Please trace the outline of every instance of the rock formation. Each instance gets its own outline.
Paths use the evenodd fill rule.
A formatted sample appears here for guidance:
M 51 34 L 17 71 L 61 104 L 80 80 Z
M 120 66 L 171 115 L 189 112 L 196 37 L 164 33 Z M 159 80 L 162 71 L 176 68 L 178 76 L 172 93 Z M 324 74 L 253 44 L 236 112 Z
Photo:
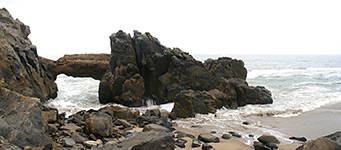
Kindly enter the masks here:
M 109 66 L 110 54 L 75 54 L 71 55 L 66 55 L 60 58 L 56 61 L 50 60 L 45 58 L 41 58 L 43 59 L 45 64 L 47 65 L 49 70 L 55 77 L 60 74 L 65 74 L 69 76 L 78 77 L 91 77 L 97 80 L 101 79 L 108 68 Z
M 42 117 L 43 106 L 37 98 L 33 98 L 24 96 L 16 92 L 11 91 L 7 89 L 0 87 L 0 112 L 1 116 L 0 121 L 0 137 L 7 139 L 7 141 L 22 148 L 25 146 L 38 147 L 46 147 L 52 143 L 52 139 L 49 137 L 48 130 L 47 122 Z
M 213 60 L 209 60 L 204 64 L 196 60 L 189 54 L 177 48 L 171 49 L 161 45 L 159 41 L 148 33 L 142 34 L 136 31 L 134 33 L 134 38 L 122 31 L 110 35 L 111 43 L 111 51 L 110 66 L 100 83 L 99 98 L 101 103 L 116 102 L 128 106 L 139 106 L 143 105 L 145 99 L 152 99 L 158 104 L 166 103 L 174 100 L 175 96 L 183 90 L 189 90 L 200 91 L 216 89 L 222 77 L 228 78 L 232 77 L 246 79 L 246 70 L 242 61 L 236 60 L 229 58 L 221 58 L 217 61 Z
M 190 55 L 177 48 L 171 49 L 161 45 L 159 41 L 148 33 L 142 34 L 138 31 L 134 31 L 134 36 L 132 37 L 122 31 L 118 31 L 110 36 L 111 44 L 111 56 L 108 70 L 103 77 L 100 84 L 99 95 L 99 99 L 101 103 L 113 102 L 129 106 L 140 106 L 144 105 L 144 100 L 151 99 L 160 104 L 175 101 L 174 111 L 176 116 L 185 115 L 180 110 L 188 111 L 187 115 L 181 117 L 192 116 L 196 113 L 214 113 L 215 109 L 223 107 L 230 108 L 234 108 L 248 104 L 263 104 L 272 103 L 271 93 L 263 87 L 250 87 L 245 81 L 247 74 L 243 61 L 224 57 L 216 60 L 210 59 L 204 63 L 197 61 Z
M 6 88 L 19 93 L 25 96 L 36 97 L 43 101 L 53 98 L 57 97 L 57 87 L 54 82 L 55 78 L 47 69 L 43 64 L 38 56 L 36 47 L 32 44 L 28 37 L 30 33 L 30 28 L 18 20 L 19 19 L 14 20 L 6 9 L 2 8 L 4 9 L 0 9 L 0 87 Z

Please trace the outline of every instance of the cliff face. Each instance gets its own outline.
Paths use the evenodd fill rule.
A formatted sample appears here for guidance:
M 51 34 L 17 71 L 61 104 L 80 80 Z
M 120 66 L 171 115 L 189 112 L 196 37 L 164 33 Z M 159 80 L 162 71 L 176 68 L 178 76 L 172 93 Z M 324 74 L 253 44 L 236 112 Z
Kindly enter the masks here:
M 55 78 L 47 69 L 42 63 L 37 54 L 37 50 L 35 46 L 31 42 L 28 37 L 30 33 L 30 28 L 18 20 L 14 20 L 6 9 L 0 9 L 0 87 L 6 88 L 19 93 L 26 96 L 32 97 L 36 97 L 43 101 L 57 96 L 57 87 L 54 82 Z
M 152 98 L 157 104 L 172 102 L 177 94 L 183 90 L 206 91 L 214 89 L 218 89 L 219 85 L 223 82 L 223 78 L 227 79 L 232 78 L 239 78 L 245 80 L 247 72 L 242 61 L 229 58 L 221 58 L 217 60 L 209 60 L 204 63 L 195 60 L 191 55 L 177 48 L 171 49 L 161 45 L 159 41 L 148 33 L 142 34 L 136 31 L 133 37 L 121 31 L 110 35 L 111 45 L 111 56 L 109 69 L 101 80 L 99 92 L 100 103 L 116 102 L 128 106 L 139 106 L 143 105 L 144 99 Z

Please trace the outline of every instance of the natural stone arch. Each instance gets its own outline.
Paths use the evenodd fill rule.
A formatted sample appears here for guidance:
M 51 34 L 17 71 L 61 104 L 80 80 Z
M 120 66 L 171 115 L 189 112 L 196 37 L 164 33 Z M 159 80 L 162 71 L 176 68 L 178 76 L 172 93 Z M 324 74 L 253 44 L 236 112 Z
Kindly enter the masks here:
M 74 54 L 72 55 L 65 55 L 57 60 L 57 61 L 50 60 L 45 58 L 42 58 L 48 67 L 50 72 L 54 75 L 54 80 L 59 74 L 63 74 L 74 77 L 89 77 L 93 78 L 97 80 L 100 80 L 108 68 L 109 64 L 110 56 L 112 55 L 108 54 Z

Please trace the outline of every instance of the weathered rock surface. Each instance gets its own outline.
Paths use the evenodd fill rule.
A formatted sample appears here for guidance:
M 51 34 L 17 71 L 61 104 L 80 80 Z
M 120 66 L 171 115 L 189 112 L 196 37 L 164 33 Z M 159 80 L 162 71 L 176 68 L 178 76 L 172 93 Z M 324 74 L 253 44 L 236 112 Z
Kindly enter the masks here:
M 336 142 L 337 144 L 341 146 L 341 131 L 337 131 L 339 132 L 336 132 L 332 134 L 326 136 L 323 138 L 327 138 L 331 140 Z
M 171 135 L 172 134 L 170 134 L 166 132 L 151 131 L 147 132 L 143 132 L 135 135 L 122 141 L 121 143 L 116 143 L 110 144 L 112 143 L 107 143 L 101 148 L 99 149 L 104 150 L 113 150 L 111 149 L 120 150 L 138 150 L 136 149 L 143 150 L 170 150 L 175 148 L 174 143 L 174 141 Z
M 57 97 L 57 87 L 54 82 L 55 78 L 48 70 L 47 66 L 44 66 L 41 59 L 39 58 L 37 53 L 37 49 L 31 42 L 28 37 L 30 33 L 30 28 L 18 20 L 19 19 L 14 20 L 6 9 L 2 8 L 4 9 L 0 9 L 0 87 L 6 88 L 19 93 L 25 96 L 36 97 L 43 101 L 53 98 Z
M 219 138 L 208 133 L 204 133 L 202 134 L 201 134 L 198 136 L 198 140 L 202 141 L 206 143 L 219 143 L 220 142 Z
M 271 92 L 264 87 L 260 86 L 255 87 L 251 86 L 248 86 L 248 84 L 246 81 L 239 78 L 232 78 L 228 79 L 224 79 L 221 83 L 219 87 L 219 90 L 223 92 L 227 95 L 231 97 L 232 101 L 237 103 L 238 106 L 244 106 L 247 104 L 268 104 L 273 102 L 272 98 L 271 97 Z
M 14 145 L 10 143 L 4 138 L 1 136 L 0 137 L 0 149 L 3 150 L 23 150 L 21 148 Z
M 152 130 L 156 131 L 169 132 L 170 130 L 160 125 L 154 124 L 149 124 L 145 126 L 144 125 L 143 132 L 153 131 Z
M 25 146 L 38 147 L 44 147 L 49 144 L 51 144 L 52 140 L 48 135 L 48 127 L 47 122 L 43 119 L 42 114 L 43 107 L 39 99 L 24 96 L 16 92 L 11 91 L 7 89 L 0 88 L 0 114 L 2 115 L 2 119 L 0 119 L 0 136 L 4 137 L 9 142 L 22 148 Z
M 132 37 L 122 31 L 118 31 L 110 36 L 111 44 L 111 56 L 108 70 L 103 77 L 100 83 L 99 92 L 99 99 L 101 103 L 107 103 L 112 102 L 122 104 L 128 106 L 141 106 L 146 104 L 146 100 L 150 99 L 154 100 L 156 104 L 160 104 L 174 101 L 175 105 L 173 113 L 173 117 L 192 117 L 197 113 L 214 113 L 216 109 L 224 107 L 229 108 L 235 108 L 249 104 L 265 104 L 272 103 L 271 93 L 263 87 L 256 87 L 248 86 L 245 80 L 247 72 L 242 61 L 225 57 L 214 60 L 210 59 L 204 63 L 197 61 L 190 55 L 177 48 L 171 49 L 161 45 L 159 41 L 148 33 L 142 34 L 137 31 L 134 32 L 134 36 Z
M 216 78 L 217 79 L 221 79 L 222 77 L 227 79 L 232 78 L 239 78 L 245 80 L 246 80 L 247 72 L 246 68 L 244 67 L 244 63 L 242 60 L 238 60 L 227 57 L 223 57 L 219 58 L 217 60 L 209 59 L 204 62 L 204 66 L 211 72 L 213 73 Z
M 99 135 L 103 137 L 107 137 L 112 135 L 113 126 L 112 123 L 112 117 L 107 114 L 95 112 L 94 112 L 86 119 L 85 126 L 85 130 L 86 132 L 95 134 Z
M 71 55 L 66 55 L 60 58 L 56 61 L 50 60 L 43 58 L 47 64 L 49 70 L 53 73 L 55 77 L 60 74 L 65 74 L 69 76 L 78 77 L 91 77 L 95 79 L 99 80 L 102 78 L 109 66 L 110 54 L 75 54 Z
M 139 112 L 138 111 L 134 111 L 128 108 L 116 106 L 108 106 L 104 107 L 100 109 L 99 108 L 99 112 L 108 114 L 109 115 L 112 117 L 122 119 L 135 119 L 139 116 Z
M 301 146 L 296 149 L 297 150 L 341 150 L 341 146 L 339 145 L 334 141 L 327 138 L 317 138 L 319 139 L 312 140 L 305 143 Z
M 279 144 L 280 142 L 275 136 L 269 135 L 264 135 L 260 136 L 257 140 L 265 144 L 270 143 L 274 143 Z
M 187 89 L 200 90 L 211 89 L 211 85 L 210 80 L 213 76 L 204 66 L 201 62 L 197 61 L 190 55 L 177 48 L 171 49 L 162 46 L 159 41 L 148 33 L 142 34 L 136 31 L 135 30 L 134 37 L 132 37 L 122 31 L 110 35 L 111 43 L 111 50 L 110 69 L 103 78 L 101 82 L 99 94 L 101 103 L 114 102 L 130 106 L 140 106 L 144 103 L 143 98 L 153 98 L 157 104 L 165 103 L 172 101 L 176 94 L 183 90 Z M 130 88 L 126 89 L 122 88 L 129 80 L 133 80 L 134 85 L 138 86 L 139 91 Z
M 224 93 L 219 91 L 220 90 L 203 91 L 183 90 L 174 98 L 174 107 L 172 111 L 172 115 L 170 115 L 174 118 L 179 117 L 181 118 L 194 117 L 196 113 L 205 114 L 211 113 L 215 113 L 217 108 L 218 109 L 219 109 L 223 107 L 223 106 L 227 108 L 237 108 L 237 102 L 233 102 L 231 98 Z

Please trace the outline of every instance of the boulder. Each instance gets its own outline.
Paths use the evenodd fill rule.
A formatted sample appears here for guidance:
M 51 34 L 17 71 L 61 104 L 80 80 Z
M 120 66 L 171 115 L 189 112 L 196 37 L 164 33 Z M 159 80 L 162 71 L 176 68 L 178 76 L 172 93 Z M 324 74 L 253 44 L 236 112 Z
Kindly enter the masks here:
M 128 138 L 123 140 L 119 143 L 107 143 L 102 147 L 98 149 L 103 150 L 109 150 L 113 149 L 118 150 L 133 150 L 137 149 L 142 150 L 170 150 L 175 148 L 174 143 L 174 141 L 170 133 L 164 132 L 154 131 L 150 131 L 148 132 L 143 132 L 132 136 Z
M 271 150 L 273 149 L 260 142 L 256 141 L 255 141 L 253 145 L 255 150 Z
M 145 116 L 149 117 L 154 116 L 160 118 L 161 117 L 161 113 L 159 109 L 150 109 L 146 110 L 146 112 L 142 115 Z
M 88 139 L 82 136 L 77 132 L 72 132 L 71 134 L 71 138 L 77 143 L 82 143 Z
M 184 90 L 182 91 L 178 94 L 177 95 L 174 100 L 174 105 L 171 116 L 177 118 L 181 118 L 194 117 L 196 113 L 205 114 L 211 113 L 215 113 L 217 108 L 218 109 L 219 109 L 223 107 L 230 108 L 237 108 L 237 101 L 232 101 L 232 99 L 224 93 L 220 91 L 215 89 L 216 90 L 206 91 L 202 91 Z
M 213 146 L 210 145 L 206 143 L 205 143 L 203 144 L 202 145 L 202 150 L 214 150 Z
M 185 148 L 185 144 L 187 143 L 187 140 L 183 139 L 178 139 L 175 141 L 175 145 L 181 148 Z
M 63 145 L 63 146 L 68 147 L 73 147 L 76 143 L 72 138 L 66 137 L 62 139 Z
M 220 142 L 219 138 L 208 133 L 203 133 L 199 135 L 198 138 L 199 140 L 204 142 L 207 143 L 219 143 Z
M 341 148 L 341 146 L 334 141 L 327 138 L 317 138 L 319 139 L 312 140 L 305 143 L 301 146 L 296 149 L 297 150 L 340 150 Z
M 55 98 L 57 95 L 57 87 L 54 81 L 56 79 L 53 75 L 44 64 L 37 54 L 37 49 L 31 42 L 28 37 L 30 33 L 30 28 L 17 19 L 15 21 L 8 11 L 4 8 L 0 10 L 0 87 L 6 88 L 10 90 L 15 91 L 25 96 L 34 97 L 39 98 L 42 102 L 51 98 Z
M 61 130 L 68 130 L 72 132 L 73 131 L 79 131 L 83 129 L 75 124 L 71 123 L 69 124 L 65 124 L 65 125 L 60 127 Z
M 103 113 L 94 112 L 90 114 L 89 118 L 86 119 L 85 126 L 85 131 L 88 133 L 92 133 L 103 137 L 107 137 L 112 135 L 113 127 L 112 121 L 112 117 L 108 115 Z
M 124 119 L 127 120 L 131 119 L 135 119 L 139 116 L 139 112 L 138 111 L 129 109 L 129 108 L 117 106 L 114 106 L 110 105 L 112 106 L 107 106 L 99 109 L 100 114 L 101 113 L 105 113 L 109 115 L 114 118 Z
M 194 148 L 200 147 L 202 143 L 201 141 L 194 138 L 192 141 L 191 147 Z
M 42 116 L 45 121 L 49 123 L 53 123 L 57 122 L 58 116 L 58 110 L 55 108 L 47 106 L 44 105 L 43 109 Z
M 74 54 L 72 55 L 65 55 L 57 60 L 58 61 L 47 60 L 49 59 L 44 59 L 48 64 L 48 69 L 53 73 L 55 77 L 60 74 L 64 74 L 69 76 L 78 77 L 91 77 L 97 80 L 99 80 L 102 78 L 109 66 L 110 54 Z
M 259 141 L 265 144 L 270 143 L 274 143 L 279 144 L 280 142 L 275 136 L 269 135 L 263 135 L 258 138 L 256 139 Z
M 162 126 L 155 124 L 147 124 L 149 125 L 145 125 L 143 129 L 143 132 L 151 131 L 152 130 L 156 131 L 169 132 L 170 130 Z
M 39 99 L 24 96 L 16 92 L 11 91 L 7 89 L 0 88 L 0 114 L 2 114 L 2 119 L 0 119 L 0 136 L 4 137 L 7 141 L 22 148 L 25 146 L 38 147 L 44 147 L 49 144 L 51 144 L 52 140 L 48 135 L 48 126 L 47 122 L 43 119 L 42 115 L 43 105 L 41 104 Z
M 323 138 L 327 138 L 331 140 L 336 142 L 337 144 L 341 146 L 341 131 L 337 131 L 339 132 L 336 132 L 332 134 L 326 136 Z
M 223 92 L 227 95 L 231 97 L 233 102 L 237 102 L 237 106 L 244 106 L 248 104 L 271 104 L 273 101 L 271 97 L 271 92 L 265 88 L 261 86 L 254 87 L 252 86 L 248 86 L 248 84 L 246 81 L 239 78 L 231 78 L 229 79 L 225 79 L 221 81 L 219 88 L 219 90 Z

